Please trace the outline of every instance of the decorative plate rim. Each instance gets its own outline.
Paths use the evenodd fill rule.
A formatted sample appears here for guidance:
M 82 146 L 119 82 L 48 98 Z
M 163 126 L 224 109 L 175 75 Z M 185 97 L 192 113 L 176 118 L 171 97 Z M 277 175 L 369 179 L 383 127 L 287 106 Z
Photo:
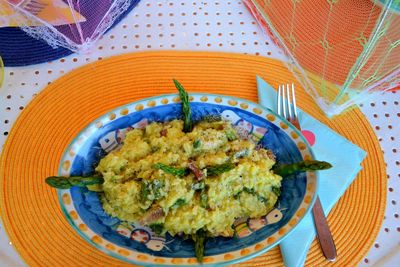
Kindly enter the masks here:
M 157 261 L 157 259 L 170 259 L 170 263 L 174 258 L 153 256 L 153 255 L 147 257 L 154 258 L 153 261 L 140 261 L 136 256 L 135 260 L 127 257 L 98 244 L 80 229 L 79 230 L 78 221 L 84 222 L 74 208 L 75 213 L 73 217 L 70 212 L 67 211 L 66 202 L 71 202 L 70 190 L 57 190 L 58 198 L 61 209 L 68 222 L 72 227 L 85 241 L 106 254 L 125 262 L 147 266 L 224 266 L 241 262 L 248 260 L 264 253 L 274 247 L 288 236 L 299 224 L 309 212 L 316 201 L 319 184 L 319 174 L 307 172 L 307 183 L 305 195 L 291 219 L 279 229 L 285 228 L 289 228 L 277 238 L 273 236 L 278 234 L 279 230 L 270 236 L 259 242 L 238 250 L 205 257 L 205 261 L 201 265 L 196 261 L 189 261 L 196 258 L 185 257 L 176 259 L 185 259 L 187 262 L 180 262 L 165 264 L 165 261 Z M 304 159 L 304 154 L 301 150 L 307 151 L 310 156 L 314 159 L 314 154 L 306 139 L 299 130 L 284 118 L 272 110 L 257 103 L 241 98 L 219 94 L 205 93 L 189 93 L 192 102 L 213 104 L 225 106 L 235 107 L 267 120 L 285 132 L 291 139 L 294 143 L 298 144 L 294 139 L 300 138 L 305 148 L 298 150 Z M 71 152 L 74 145 L 79 144 L 81 138 L 87 137 L 97 129 L 110 122 L 126 115 L 148 108 L 156 107 L 157 100 L 163 105 L 180 102 L 178 93 L 172 94 L 163 94 L 147 98 L 140 99 L 117 107 L 96 118 L 79 132 L 70 142 L 63 154 L 61 158 L 57 174 L 61 176 L 69 174 L 70 166 L 66 167 L 64 163 L 75 156 L 71 156 Z M 248 250 L 249 247 L 253 247 L 253 253 L 249 252 L 241 256 L 213 263 L 207 264 L 207 258 L 226 255 L 235 252 L 242 250 Z M 305 202 L 306 194 L 312 192 L 310 201 Z M 271 238 L 274 238 L 266 245 L 260 244 Z M 288 129 L 296 134 L 296 138 L 288 133 Z M 280 124 L 274 122 L 277 117 L 281 121 Z M 106 242 L 111 244 L 115 247 L 120 247 L 112 242 Z M 282 122 L 288 128 L 284 129 L 281 125 Z M 213 101 L 209 101 L 209 97 L 214 97 Z M 311 188 L 309 183 L 311 179 L 313 182 Z M 126 251 L 129 249 L 121 248 L 120 250 Z M 268 118 L 269 112 L 273 119 Z M 257 250 L 257 244 L 261 246 Z M 140 253 L 144 255 L 149 255 L 146 253 Z M 262 116 L 265 112 L 267 116 Z M 293 218 L 297 218 L 293 223 Z M 67 205 L 74 206 L 71 203 Z M 77 216 L 77 219 L 71 218 Z M 94 231 L 87 227 L 89 230 Z

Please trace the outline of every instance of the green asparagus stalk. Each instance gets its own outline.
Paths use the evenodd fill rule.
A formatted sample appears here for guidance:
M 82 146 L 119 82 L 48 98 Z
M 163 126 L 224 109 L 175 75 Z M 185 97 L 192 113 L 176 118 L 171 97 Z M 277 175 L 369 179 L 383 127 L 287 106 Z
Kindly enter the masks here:
M 160 169 L 167 173 L 169 173 L 176 176 L 181 177 L 182 177 L 188 174 L 188 169 L 186 168 L 177 168 L 166 165 L 161 163 L 158 163 L 153 165 L 153 167 L 156 169 Z
M 74 186 L 78 186 L 82 187 L 97 184 L 102 184 L 105 180 L 101 177 L 96 176 L 90 177 L 75 176 L 67 177 L 52 176 L 47 178 L 46 178 L 45 182 L 49 185 L 56 188 L 61 189 L 68 189 Z
M 173 205 L 172 204 L 171 208 L 175 209 L 180 207 L 188 203 L 186 201 L 184 198 L 180 198 L 178 199 L 177 199 Z
M 312 171 L 323 170 L 331 168 L 333 166 L 329 163 L 324 161 L 310 160 L 307 160 L 292 164 L 290 164 L 274 165 L 272 169 L 273 170 L 275 174 L 277 174 L 281 176 L 286 176 L 295 173 L 299 172 Z
M 235 166 L 233 163 L 226 163 L 222 164 L 208 167 L 206 168 L 207 170 L 207 176 L 216 176 L 228 171 L 229 171 L 236 167 Z
M 199 229 L 194 236 L 192 236 L 193 239 L 195 243 L 195 253 L 197 260 L 201 263 L 203 262 L 204 254 L 204 250 L 207 233 L 205 230 L 201 229 Z
M 190 105 L 189 98 L 188 94 L 180 83 L 175 79 L 173 79 L 175 85 L 178 90 L 182 104 L 182 112 L 184 116 L 184 129 L 183 127 L 184 132 L 189 132 L 192 130 L 193 126 L 191 109 Z
M 154 224 L 150 224 L 149 226 L 156 234 L 161 235 L 164 229 L 164 224 L 162 223 L 152 223 Z

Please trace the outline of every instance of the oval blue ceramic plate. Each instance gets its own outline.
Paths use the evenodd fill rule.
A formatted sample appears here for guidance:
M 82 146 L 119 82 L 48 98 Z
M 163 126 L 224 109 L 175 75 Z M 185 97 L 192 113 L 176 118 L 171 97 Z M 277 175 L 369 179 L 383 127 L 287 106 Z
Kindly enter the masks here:
M 148 228 L 140 225 L 130 224 L 109 216 L 104 212 L 97 193 L 89 191 L 85 188 L 75 187 L 69 190 L 59 190 L 58 194 L 63 212 L 74 229 L 88 242 L 105 253 L 124 261 L 142 265 L 172 266 L 181 265 L 197 265 L 192 241 L 170 236 L 158 236 Z M 238 236 L 231 238 L 220 237 L 209 239 L 206 244 L 204 266 L 227 265 L 255 257 L 276 245 L 299 223 L 313 204 L 316 196 L 317 176 L 313 173 L 302 173 L 286 178 L 282 181 L 282 193 L 274 209 L 264 217 L 240 222 L 235 227 Z M 59 168 L 59 175 L 65 176 L 74 175 L 90 175 L 101 158 L 107 153 L 120 146 L 127 130 L 136 127 L 141 127 L 153 121 L 166 121 L 182 117 L 181 106 L 178 95 L 165 95 L 142 100 L 119 108 L 101 117 L 92 123 L 78 135 L 66 150 Z M 249 132 L 253 140 L 274 152 L 278 163 L 292 163 L 312 158 L 312 152 L 300 132 L 285 120 L 273 112 L 249 101 L 226 96 L 205 94 L 191 94 L 191 105 L 194 120 L 198 120 L 207 115 L 220 115 L 225 119 Z

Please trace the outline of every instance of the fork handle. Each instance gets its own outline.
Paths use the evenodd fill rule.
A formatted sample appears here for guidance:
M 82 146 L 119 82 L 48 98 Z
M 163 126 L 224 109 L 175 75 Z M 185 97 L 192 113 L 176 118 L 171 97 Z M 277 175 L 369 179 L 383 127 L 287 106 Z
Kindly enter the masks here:
M 314 223 L 316 228 L 317 236 L 322 251 L 327 260 L 332 261 L 336 260 L 337 253 L 334 241 L 329 228 L 319 197 L 317 197 L 316 201 L 312 209 L 314 219 Z
M 293 125 L 300 131 L 301 131 L 301 128 L 298 120 L 296 119 L 289 119 L 289 122 Z

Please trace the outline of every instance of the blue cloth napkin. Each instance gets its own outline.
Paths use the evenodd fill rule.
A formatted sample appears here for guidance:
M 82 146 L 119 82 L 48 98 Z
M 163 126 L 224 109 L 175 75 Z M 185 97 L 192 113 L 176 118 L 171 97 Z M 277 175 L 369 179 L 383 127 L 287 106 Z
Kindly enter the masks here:
M 325 214 L 327 215 L 352 182 L 361 168 L 360 164 L 366 155 L 364 151 L 306 113 L 298 109 L 299 115 L 299 119 L 302 130 L 310 143 L 316 159 L 329 162 L 334 166 L 330 169 L 319 172 L 319 187 L 317 193 L 321 201 Z M 286 267 L 296 267 L 303 266 L 309 249 L 312 242 L 316 236 L 316 232 L 311 212 L 310 211 L 294 230 L 280 243 L 280 247 Z M 275 90 L 261 78 L 257 76 L 258 98 L 261 105 L 275 111 L 277 106 L 277 95 Z

